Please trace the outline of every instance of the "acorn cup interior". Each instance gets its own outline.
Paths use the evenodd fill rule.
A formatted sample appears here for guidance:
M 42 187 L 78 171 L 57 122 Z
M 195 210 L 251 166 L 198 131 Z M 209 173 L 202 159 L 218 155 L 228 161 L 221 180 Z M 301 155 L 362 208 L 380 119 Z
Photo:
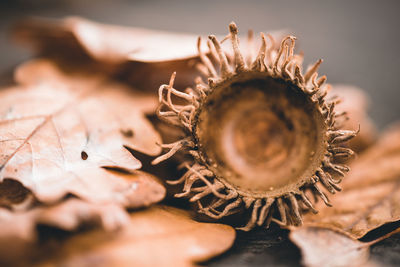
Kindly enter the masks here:
M 178 185 L 183 184 L 182 192 L 175 195 L 177 197 L 187 197 L 192 202 L 197 203 L 198 212 L 215 219 L 247 211 L 247 224 L 239 229 L 247 231 L 257 226 L 268 227 L 272 221 L 282 226 L 302 224 L 302 213 L 308 210 L 317 213 L 312 200 L 321 199 L 327 206 L 331 205 L 326 192 L 333 194 L 342 189 L 338 185 L 349 168 L 343 163 L 353 155 L 353 151 L 342 144 L 355 136 L 358 132 L 340 129 L 345 113 L 336 113 L 335 106 L 339 100 L 326 98 L 329 87 L 326 83 L 326 76 L 319 77 L 317 72 L 322 60 L 317 61 L 303 72 L 303 55 L 294 53 L 295 37 L 287 35 L 277 47 L 272 36 L 261 34 L 261 44 L 258 52 L 248 50 L 244 56 L 239 48 L 238 31 L 235 24 L 231 22 L 227 39 L 231 39 L 233 54 L 229 55 L 221 48 L 221 44 L 214 35 L 209 36 L 209 55 L 201 52 L 200 37 L 198 45 L 201 62 L 196 66 L 204 78 L 208 78 L 206 83 L 200 77 L 195 80 L 196 86 L 182 91 L 174 88 L 175 72 L 171 77 L 169 84 L 160 85 L 159 94 L 160 105 L 157 113 L 159 118 L 182 129 L 185 137 L 173 143 L 161 145 L 169 151 L 154 160 L 153 165 L 166 160 L 179 151 L 189 156 L 182 164 L 188 170 L 181 178 L 167 183 Z
M 200 158 L 205 166 L 215 174 L 216 178 L 226 185 L 232 186 L 244 196 L 275 197 L 296 189 L 303 185 L 321 163 L 326 149 L 326 132 L 324 119 L 316 104 L 298 87 L 281 79 L 276 79 L 262 73 L 245 72 L 231 79 L 227 80 L 212 91 L 198 110 L 193 132 L 196 141 L 197 139 Z

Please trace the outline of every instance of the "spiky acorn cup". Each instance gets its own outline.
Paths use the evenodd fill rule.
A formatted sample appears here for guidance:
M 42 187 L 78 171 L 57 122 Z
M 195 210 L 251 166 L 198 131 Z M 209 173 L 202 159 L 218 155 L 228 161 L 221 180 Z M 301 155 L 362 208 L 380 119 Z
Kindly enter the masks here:
M 247 224 L 240 230 L 249 230 L 258 225 L 268 227 L 272 220 L 282 225 L 301 225 L 304 209 L 317 212 L 307 194 L 314 196 L 314 200 L 321 198 L 327 205 L 331 205 L 325 192 L 334 193 L 341 190 L 338 184 L 349 169 L 342 163 L 354 153 L 341 145 L 355 136 L 356 132 L 339 129 L 338 118 L 345 114 L 336 114 L 334 110 L 337 99 L 327 100 L 326 96 L 329 86 L 325 85 L 326 76 L 318 77 L 317 70 L 322 60 L 317 61 L 302 75 L 302 55 L 294 54 L 295 37 L 288 36 L 282 40 L 279 48 L 274 48 L 274 39 L 268 35 L 270 46 L 263 33 L 260 50 L 253 61 L 250 50 L 245 60 L 240 52 L 236 25 L 232 22 L 229 26 L 229 38 L 232 42 L 233 54 L 231 59 L 222 49 L 215 36 L 209 36 L 210 56 L 206 56 L 200 49 L 200 37 L 198 45 L 202 63 L 199 67 L 208 78 L 208 84 L 203 83 L 202 78 L 196 79 L 196 87 L 182 92 L 173 88 L 175 72 L 172 76 L 169 84 L 161 86 L 159 90 L 160 107 L 158 111 L 159 117 L 171 124 L 182 127 L 186 134 L 185 138 L 174 143 L 162 145 L 170 151 L 154 160 L 154 164 L 165 160 L 181 150 L 191 154 L 193 159 L 183 163 L 188 170 L 179 180 L 169 182 L 173 184 L 183 184 L 183 191 L 175 197 L 189 197 L 191 202 L 197 202 L 200 212 L 216 219 L 248 209 L 251 214 Z

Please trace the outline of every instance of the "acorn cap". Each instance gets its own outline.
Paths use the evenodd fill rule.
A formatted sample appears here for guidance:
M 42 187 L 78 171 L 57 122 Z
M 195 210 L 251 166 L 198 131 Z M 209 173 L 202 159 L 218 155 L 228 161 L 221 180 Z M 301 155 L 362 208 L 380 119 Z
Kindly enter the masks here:
M 170 151 L 154 160 L 154 164 L 165 160 L 181 150 L 190 154 L 193 159 L 182 163 L 188 170 L 179 180 L 169 182 L 173 184 L 183 184 L 183 192 L 176 195 L 178 197 L 187 197 L 198 204 L 199 212 L 217 219 L 248 209 L 250 213 L 247 225 L 239 229 L 247 231 L 258 225 L 268 227 L 271 221 L 284 225 L 302 225 L 302 212 L 307 210 L 316 211 L 309 196 L 322 199 L 329 207 L 328 192 L 333 194 L 341 190 L 338 184 L 349 168 L 343 164 L 354 152 L 342 144 L 355 136 L 358 131 L 341 130 L 336 120 L 341 114 L 334 113 L 337 99 L 329 100 L 326 96 L 330 86 L 325 84 L 326 76 L 318 77 L 317 71 L 323 60 L 319 60 L 303 73 L 302 68 L 303 55 L 294 53 L 296 37 L 288 36 L 282 40 L 277 50 L 274 45 L 275 40 L 269 35 L 261 34 L 261 44 L 258 54 L 250 50 L 244 57 L 239 48 L 238 31 L 235 23 L 230 23 L 229 28 L 233 54 L 229 54 L 221 48 L 221 44 L 214 35 L 210 35 L 210 53 L 206 54 L 201 51 L 200 38 L 198 42 L 199 54 L 202 61 L 198 68 L 209 81 L 205 84 L 201 78 L 196 79 L 196 87 L 182 92 L 173 87 L 175 72 L 172 76 L 169 84 L 161 86 L 159 92 L 160 106 L 158 112 L 160 118 L 183 129 L 187 137 L 172 144 L 162 145 Z

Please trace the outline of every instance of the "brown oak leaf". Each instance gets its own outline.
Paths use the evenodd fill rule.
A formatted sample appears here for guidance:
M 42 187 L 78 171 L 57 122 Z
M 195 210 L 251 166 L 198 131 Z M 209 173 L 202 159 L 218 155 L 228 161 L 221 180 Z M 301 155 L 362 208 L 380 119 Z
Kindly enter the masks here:
M 14 39 L 18 42 L 33 47 L 38 54 L 54 57 L 65 57 L 71 61 L 92 60 L 108 66 L 106 71 L 112 76 L 118 76 L 119 80 L 127 81 L 140 89 L 155 91 L 164 81 L 168 79 L 172 72 L 176 71 L 180 73 L 180 78 L 176 81 L 185 87 L 192 83 L 197 73 L 195 66 L 198 56 L 196 45 L 198 36 L 194 34 L 165 32 L 141 28 L 102 24 L 78 17 L 68 17 L 64 19 L 46 19 L 32 18 L 19 22 L 14 29 Z M 203 41 L 203 49 L 208 48 Z
M 46 259 L 37 264 L 41 266 L 52 266 L 56 265 L 69 266 L 186 266 L 192 266 L 197 262 L 206 260 L 223 252 L 232 246 L 235 236 L 235 232 L 233 228 L 227 225 L 197 222 L 192 220 L 188 212 L 167 206 L 154 206 L 146 210 L 135 212 L 130 215 L 130 225 L 117 232 L 112 233 L 96 230 L 75 236 L 55 247 L 52 254 L 46 253 Z
M 400 124 L 396 124 L 388 129 L 373 146 L 369 147 L 366 151 L 360 154 L 358 158 L 353 161 L 350 172 L 344 179 L 342 185 L 344 191 L 332 198 L 332 203 L 333 207 L 325 207 L 322 203 L 317 204 L 318 214 L 307 214 L 304 220 L 306 224 L 319 226 L 334 229 L 339 229 L 346 232 L 354 238 L 361 238 L 370 231 L 388 223 L 400 220 Z
M 0 262 L 18 263 L 19 257 L 23 256 L 27 257 L 34 246 L 38 246 L 37 242 L 38 234 L 36 230 L 39 225 L 44 225 L 49 226 L 67 231 L 72 231 L 76 230 L 83 225 L 100 225 L 106 231 L 115 231 L 129 223 L 129 216 L 126 212 L 120 205 L 112 204 L 108 204 L 98 205 L 74 198 L 70 198 L 54 205 L 36 207 L 24 212 L 13 212 L 6 209 L 0 209 L 0 244 Z
M 42 205 L 24 212 L 12 212 L 6 209 L 0 209 L 0 223 L 2 231 L 0 231 L 0 240 L 3 241 L 9 237 L 11 239 L 15 238 L 27 241 L 35 240 L 35 227 L 39 224 L 47 225 L 68 231 L 72 231 L 76 229 L 85 222 L 95 223 L 101 225 L 105 230 L 110 231 L 116 230 L 126 224 L 129 218 L 124 209 L 118 205 L 112 204 L 108 204 L 98 205 L 74 198 L 71 198 L 61 202 L 50 206 Z
M 165 189 L 146 173 L 126 174 L 105 169 L 112 168 L 132 172 L 141 167 L 140 161 L 133 157 L 126 147 L 151 155 L 157 155 L 161 150 L 156 143 L 161 141 L 159 135 L 146 119 L 144 114 L 153 112 L 157 102 L 153 97 L 144 95 L 120 84 L 111 82 L 89 65 L 83 66 L 79 69 L 61 69 L 52 62 L 45 60 L 36 60 L 20 66 L 16 72 L 17 86 L 0 90 L 0 180 L 9 179 L 15 180 L 31 191 L 40 202 L 55 202 L 70 193 L 88 201 L 102 203 L 118 203 L 128 207 L 136 207 L 158 201 L 165 195 Z M 139 190 L 145 190 L 142 203 L 136 199 L 135 194 L 141 194 Z M 143 187 L 139 187 L 137 180 L 138 175 Z
M 198 55 L 196 44 L 198 36 L 194 34 L 166 32 L 142 28 L 128 27 L 98 23 L 93 21 L 78 17 L 68 17 L 64 19 L 28 19 L 19 23 L 14 29 L 15 37 L 18 41 L 29 43 L 35 46 L 37 50 L 50 52 L 55 49 L 60 49 L 64 48 L 78 52 L 81 49 L 80 53 L 86 53 L 95 60 L 113 63 L 119 63 L 127 61 L 156 62 L 185 59 L 196 58 Z M 208 48 L 204 42 L 203 49 Z
M 198 57 L 197 43 L 198 35 L 189 33 L 184 33 L 161 31 L 142 28 L 103 24 L 79 17 L 68 17 L 64 19 L 55 19 L 33 18 L 22 21 L 14 27 L 14 36 L 16 40 L 25 43 L 29 43 L 35 46 L 37 50 L 47 53 L 56 49 L 64 48 L 74 50 L 82 49 L 81 53 L 86 53 L 95 60 L 113 63 L 120 63 L 128 61 L 150 62 L 160 62 L 193 59 Z M 283 35 L 283 31 L 270 32 L 279 40 Z M 202 42 L 201 46 L 204 51 L 208 50 L 206 42 Z
M 302 255 L 302 263 L 308 267 L 317 267 L 321 266 L 332 267 L 337 267 L 341 266 L 354 267 L 365 266 L 367 267 L 378 266 L 369 260 L 369 247 L 374 243 L 364 243 L 353 239 L 344 232 L 337 231 L 316 227 L 300 227 L 290 232 L 290 239 L 301 249 Z
M 64 57 L 71 61 L 81 60 L 85 58 L 99 62 L 103 65 L 109 65 L 108 71 L 111 75 L 116 76 L 121 80 L 127 81 L 139 88 L 154 91 L 162 84 L 169 79 L 174 70 L 180 74 L 175 83 L 180 88 L 185 88 L 193 84 L 194 79 L 200 74 L 196 68 L 198 60 L 197 40 L 199 35 L 188 33 L 178 33 L 153 30 L 142 28 L 118 26 L 99 23 L 78 17 L 68 17 L 64 19 L 55 19 L 33 18 L 24 20 L 17 24 L 13 31 L 14 39 L 18 42 L 34 48 L 38 54 L 55 57 Z M 276 46 L 284 35 L 284 30 L 269 32 L 276 39 Z M 208 52 L 207 38 L 203 38 L 200 46 L 204 52 Z M 223 46 L 229 47 L 228 41 Z M 225 36 L 218 36 L 220 40 Z

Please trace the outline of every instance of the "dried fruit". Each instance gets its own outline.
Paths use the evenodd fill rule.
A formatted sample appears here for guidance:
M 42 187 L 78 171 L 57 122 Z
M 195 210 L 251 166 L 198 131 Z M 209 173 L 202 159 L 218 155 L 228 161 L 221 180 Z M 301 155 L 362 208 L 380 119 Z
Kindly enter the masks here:
M 270 45 L 262 33 L 262 44 L 254 60 L 250 50 L 245 59 L 240 51 L 236 25 L 232 22 L 229 27 L 233 51 L 233 57 L 227 56 L 215 36 L 208 36 L 213 45 L 210 56 L 206 56 L 200 49 L 200 38 L 198 44 L 201 61 L 200 67 L 208 78 L 208 84 L 197 78 L 195 88 L 182 92 L 173 88 L 175 72 L 172 76 L 169 84 L 161 86 L 159 92 L 160 106 L 159 117 L 171 124 L 181 127 L 186 133 L 186 137 L 174 143 L 162 146 L 170 151 L 155 160 L 154 164 L 165 160 L 181 150 L 186 151 L 195 158 L 184 163 L 188 170 L 183 177 L 170 183 L 177 184 L 184 183 L 183 190 L 177 197 L 190 197 L 190 201 L 198 203 L 200 212 L 216 219 L 247 209 L 251 211 L 250 220 L 241 230 L 250 230 L 256 225 L 268 227 L 271 220 L 283 225 L 302 225 L 302 208 L 307 208 L 316 211 L 306 192 L 322 199 L 326 205 L 331 205 L 320 184 L 333 194 L 341 188 L 337 185 L 348 168 L 342 162 L 353 154 L 351 149 L 342 147 L 342 144 L 356 135 L 356 131 L 341 130 L 338 118 L 344 115 L 334 112 L 338 99 L 328 99 L 326 96 L 330 86 L 324 85 L 326 76 L 318 77 L 317 70 L 323 60 L 319 60 L 302 74 L 302 55 L 294 54 L 295 37 L 288 36 L 282 40 L 278 49 L 274 48 L 274 39 L 269 35 Z

